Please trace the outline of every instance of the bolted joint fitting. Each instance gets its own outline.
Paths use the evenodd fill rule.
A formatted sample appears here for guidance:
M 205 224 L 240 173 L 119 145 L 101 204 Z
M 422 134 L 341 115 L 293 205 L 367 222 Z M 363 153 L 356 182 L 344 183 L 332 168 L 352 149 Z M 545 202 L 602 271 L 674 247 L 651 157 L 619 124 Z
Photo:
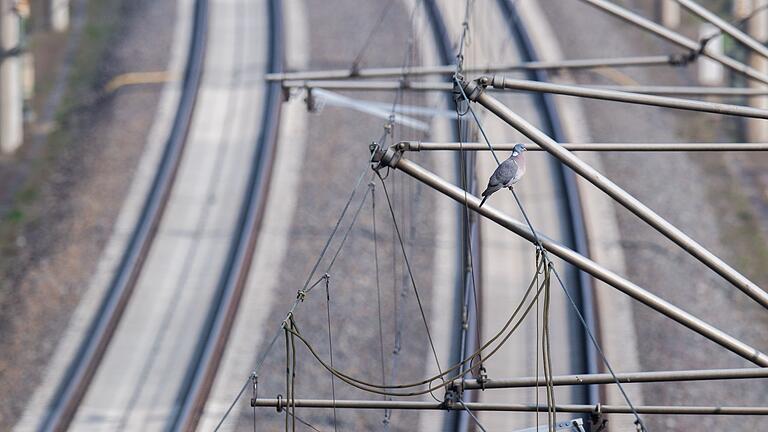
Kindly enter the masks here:
M 372 157 L 371 161 L 374 165 L 374 169 L 378 170 L 385 166 L 388 167 L 395 168 L 402 155 L 402 150 L 398 144 L 393 145 L 385 149 L 373 142 L 369 147 L 372 153 Z
M 469 100 L 475 101 L 480 94 L 484 91 L 484 89 L 487 85 L 488 77 L 481 77 L 481 78 L 468 82 L 461 80 L 461 84 L 463 87 L 464 92 Z

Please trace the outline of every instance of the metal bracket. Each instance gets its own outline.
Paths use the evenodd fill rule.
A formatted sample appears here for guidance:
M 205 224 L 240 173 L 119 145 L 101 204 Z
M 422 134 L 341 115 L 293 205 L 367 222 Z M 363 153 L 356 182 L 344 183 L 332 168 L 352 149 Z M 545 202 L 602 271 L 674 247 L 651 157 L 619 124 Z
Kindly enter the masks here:
M 282 412 L 283 408 L 282 403 L 283 399 L 282 394 L 278 394 L 277 397 L 276 410 L 278 413 Z
M 256 401 L 258 398 L 258 375 L 256 374 L 252 374 L 251 378 L 252 384 L 252 388 L 253 394 L 252 398 L 250 402 L 251 407 L 256 407 Z
M 607 430 L 607 426 L 608 420 L 603 416 L 600 403 L 595 405 L 595 410 L 591 413 L 590 418 L 590 432 L 601 432 Z
M 469 100 L 474 101 L 482 94 L 488 84 L 488 77 L 481 77 L 475 80 L 471 81 L 464 81 L 463 77 L 459 77 L 459 81 L 463 86 L 464 92 Z M 456 82 L 455 85 L 459 85 Z
M 395 168 L 402 155 L 403 151 L 399 144 L 395 144 L 385 149 L 384 149 L 376 143 L 374 141 L 369 147 L 372 154 L 371 162 L 374 163 L 374 170 L 379 170 L 385 166 Z
M 450 410 L 457 409 L 457 406 L 462 397 L 463 393 L 463 387 L 460 383 L 458 385 L 454 383 L 446 387 L 443 403 L 441 405 L 442 409 Z

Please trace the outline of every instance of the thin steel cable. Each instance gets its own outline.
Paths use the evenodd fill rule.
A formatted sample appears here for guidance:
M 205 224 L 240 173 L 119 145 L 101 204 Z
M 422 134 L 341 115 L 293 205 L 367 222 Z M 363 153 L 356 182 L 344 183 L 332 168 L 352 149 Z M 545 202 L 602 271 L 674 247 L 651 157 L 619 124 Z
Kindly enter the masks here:
M 485 141 L 488 145 L 492 155 L 498 166 L 501 162 L 497 156 L 495 151 L 491 145 L 489 140 L 477 116 L 471 106 L 471 103 L 466 94 L 460 81 L 458 76 L 454 75 L 454 81 L 467 105 L 467 108 L 472 115 Z
M 285 319 L 275 333 L 267 348 L 261 355 L 251 373 L 232 401 L 222 417 L 216 426 L 214 432 L 218 431 L 226 420 L 248 387 L 252 376 L 256 376 L 260 370 L 278 339 L 286 324 Z M 366 172 L 370 169 L 371 157 L 360 174 L 340 215 L 320 254 L 302 288 L 299 292 L 303 292 L 308 287 L 310 282 L 329 247 L 347 211 Z M 286 318 L 292 315 L 298 305 L 304 297 L 298 296 L 289 309 Z
M 379 29 L 385 20 L 385 18 L 391 8 L 395 2 L 394 0 L 390 0 L 385 6 L 379 16 L 374 26 L 371 31 L 368 35 L 363 45 L 355 57 L 352 63 L 351 68 L 352 71 L 356 71 L 359 67 L 359 65 L 363 55 L 372 41 L 375 34 Z
M 375 183 L 371 182 L 369 186 L 371 189 L 372 215 L 372 226 L 373 232 L 374 254 L 375 279 L 377 294 L 378 327 L 379 333 L 380 356 L 381 366 L 381 375 L 382 385 L 386 385 L 385 355 L 384 350 L 383 323 L 383 319 L 381 299 L 380 274 L 378 251 L 377 229 L 376 222 Z M 385 420 L 388 414 L 389 409 L 384 409 Z
M 311 424 L 309 422 L 294 414 L 291 414 L 292 417 L 304 425 L 317 432 L 323 432 Z
M 291 333 L 290 341 L 291 345 L 291 392 L 292 432 L 295 432 L 296 421 L 295 420 L 296 403 L 295 392 L 296 370 L 296 359 L 295 338 L 293 333 Z M 290 320 L 290 325 L 291 329 L 295 329 L 295 323 L 293 315 L 291 315 Z
M 360 174 L 357 179 L 350 195 L 335 225 L 324 246 L 302 288 L 302 290 L 306 289 L 309 283 L 310 282 L 329 247 L 343 219 L 346 214 L 360 184 L 369 168 L 369 165 L 372 160 L 372 156 L 367 165 Z
M 351 222 L 344 234 L 340 243 L 331 261 L 326 269 L 325 274 L 329 274 L 341 252 L 348 238 L 350 233 L 353 228 L 364 205 L 371 190 L 372 189 L 368 188 L 365 193 L 361 201 L 354 214 Z M 372 174 L 370 180 L 373 180 L 373 176 Z
M 327 319 L 327 325 L 329 344 L 329 354 L 331 367 L 333 367 L 333 354 L 332 333 L 331 324 L 330 293 L 330 277 L 326 273 L 325 278 L 326 299 Z M 338 431 L 337 420 L 336 400 L 335 381 L 333 374 L 331 374 L 331 383 L 333 406 L 333 411 L 334 431 Z
M 288 432 L 289 428 L 289 418 L 288 414 L 290 410 L 290 384 L 289 386 L 290 378 L 290 356 L 289 352 L 290 348 L 289 339 L 289 332 L 287 327 L 284 328 L 285 338 L 285 354 L 286 363 L 285 374 L 286 372 L 285 390 L 287 405 L 286 403 L 285 426 L 285 432 Z
M 522 298 L 503 327 L 476 351 L 463 360 L 440 374 L 424 379 L 418 382 L 394 385 L 392 384 L 383 386 L 367 382 L 353 377 L 337 370 L 333 371 L 341 379 L 350 384 L 357 386 L 357 384 L 373 388 L 386 389 L 399 389 L 416 387 L 429 384 L 460 368 L 462 364 L 466 364 L 480 352 L 489 347 L 501 337 L 504 336 L 498 344 L 486 358 L 489 358 L 501 348 L 516 330 L 528 314 L 544 287 L 535 283 L 537 279 L 533 277 Z M 330 366 L 320 358 L 315 349 L 300 335 L 296 335 L 307 347 L 312 355 L 325 367 L 330 370 Z M 530 300 L 522 315 L 512 327 L 512 324 L 528 300 L 534 286 L 537 286 L 535 297 Z M 465 372 L 451 379 L 443 380 L 444 384 L 432 389 L 437 389 L 449 384 L 467 373 Z M 408 396 L 427 393 L 428 391 L 404 394 L 391 393 L 396 396 Z M 537 264 L 537 273 L 544 268 L 544 261 L 540 260 Z
M 467 371 L 463 372 L 447 379 L 442 378 L 445 374 L 457 369 L 463 364 L 469 362 L 477 353 L 471 355 L 442 374 L 434 376 L 423 381 L 422 385 L 429 384 L 429 387 L 425 390 L 402 393 L 378 390 L 384 387 L 355 378 L 338 370 L 331 368 L 329 364 L 322 359 L 314 348 L 300 333 L 297 327 L 293 326 L 289 331 L 302 342 L 316 360 L 326 369 L 348 384 L 364 391 L 377 394 L 401 397 L 423 395 L 451 385 L 454 381 L 463 377 L 469 372 Z M 494 356 L 516 331 L 530 312 L 534 304 L 534 299 L 529 302 L 522 315 L 515 324 L 498 344 L 486 357 L 487 360 Z M 479 351 L 484 349 L 499 337 L 503 335 L 503 330 L 486 343 Z M 409 384 L 408 385 L 386 386 L 390 388 L 415 387 Z M 433 387 L 431 383 L 439 379 L 443 379 L 443 383 Z M 543 285 L 538 287 L 536 294 L 536 299 L 544 289 Z M 505 329 L 512 323 L 512 317 L 504 328 Z M 533 286 L 532 283 L 529 288 Z
M 551 359 L 551 354 L 549 342 L 549 289 L 550 279 L 548 270 L 545 276 L 545 282 L 546 289 L 545 294 L 542 329 L 542 353 L 546 385 L 547 404 L 548 410 L 547 416 L 549 427 L 551 430 L 556 422 L 556 413 L 554 409 L 555 402 L 554 397 L 554 389 L 551 378 L 552 374 Z M 537 258 L 540 255 L 549 268 L 551 263 L 547 255 L 546 250 L 538 237 L 538 235 L 531 222 L 529 217 L 516 193 L 512 187 L 508 187 L 515 200 L 525 221 L 528 226 L 534 241 L 537 251 Z M 471 104 L 463 89 L 457 75 L 453 77 L 485 141 L 498 165 L 500 163 L 479 119 L 471 108 Z M 538 385 L 536 394 L 538 400 Z
M 474 421 L 477 426 L 484 432 L 488 432 L 487 431 L 484 426 L 480 423 L 479 419 L 476 417 L 472 411 L 468 409 L 461 398 L 459 398 L 458 401 L 462 407 L 469 415 Z
M 410 280 L 413 287 L 415 295 L 427 335 L 432 352 L 439 372 L 442 372 L 436 349 L 433 341 L 426 316 L 418 290 L 417 286 L 405 248 L 400 231 L 385 182 L 379 174 L 380 180 L 384 191 L 387 202 L 393 221 L 396 234 L 399 241 L 400 247 Z
M 555 278 L 564 292 L 575 312 L 578 318 L 595 348 L 619 389 L 625 401 L 632 411 L 632 413 L 635 418 L 635 424 L 640 426 L 641 431 L 646 431 L 645 426 L 621 383 L 616 376 L 613 369 L 594 335 L 585 320 L 572 297 L 566 288 L 557 270 L 552 265 L 552 271 L 555 276 Z

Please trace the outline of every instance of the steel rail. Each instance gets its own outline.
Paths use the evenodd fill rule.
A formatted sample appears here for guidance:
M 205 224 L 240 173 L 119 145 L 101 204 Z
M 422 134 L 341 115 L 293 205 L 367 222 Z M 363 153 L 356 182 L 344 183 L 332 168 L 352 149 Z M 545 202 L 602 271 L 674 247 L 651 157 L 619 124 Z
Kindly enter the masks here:
M 674 0 L 679 4 L 686 9 L 700 18 L 710 23 L 729 35 L 763 57 L 768 59 L 768 49 L 761 43 L 752 37 L 742 31 L 735 26 L 727 22 L 712 12 L 693 1 L 689 0 Z
M 596 186 L 619 203 L 679 246 L 763 306 L 768 308 L 768 294 L 753 282 L 695 241 L 681 230 L 663 218 L 626 191 L 556 142 L 475 84 L 470 84 L 466 91 L 470 98 L 483 106 L 546 150 L 581 176 Z
M 247 280 L 265 209 L 278 132 L 280 108 L 282 100 L 279 84 L 267 82 L 261 131 L 257 140 L 247 186 L 234 237 L 220 281 L 192 360 L 187 367 L 186 377 L 177 397 L 178 409 L 170 424 L 170 430 L 190 432 L 195 431 L 207 400 L 223 355 Z M 281 0 L 269 0 L 268 7 L 270 34 L 267 71 L 278 72 L 283 68 L 283 32 Z
M 736 105 L 718 103 L 646 94 L 631 93 L 631 92 L 580 86 L 548 83 L 541 83 L 533 81 L 514 79 L 496 75 L 491 77 L 482 77 L 478 79 L 483 86 L 487 85 L 497 89 L 502 89 L 552 93 L 565 95 L 627 103 L 656 106 L 679 109 L 720 114 L 724 114 L 764 119 L 768 119 L 768 110 Z
M 456 250 L 456 263 L 460 265 L 455 274 L 455 289 L 457 293 L 453 313 L 452 328 L 457 329 L 450 351 L 454 363 L 474 352 L 480 342 L 476 337 L 480 323 L 480 319 L 475 312 L 475 308 L 470 307 L 464 312 L 464 305 L 481 304 L 479 298 L 474 298 L 476 292 L 480 298 L 483 289 L 480 274 L 480 232 L 477 218 L 460 205 L 456 207 L 458 221 L 456 234 L 462 247 Z M 449 64 L 456 58 L 453 42 L 450 37 L 437 0 L 424 0 L 424 7 L 431 26 L 440 59 L 444 64 Z M 459 181 L 463 176 L 468 182 L 467 187 L 471 192 L 477 185 L 474 158 L 473 154 L 463 155 L 458 152 L 453 160 Z M 442 429 L 457 432 L 465 432 L 469 430 L 472 423 L 467 411 L 462 410 L 448 415 L 443 419 Z M 451 131 L 454 139 L 459 139 L 461 131 L 458 120 L 452 124 Z M 446 105 L 452 107 L 455 103 L 451 93 L 445 92 Z M 472 402 L 476 396 L 470 392 L 464 395 L 466 402 Z M 447 87 L 452 87 L 452 77 L 447 76 Z M 451 65 L 451 70 L 445 73 L 455 73 L 457 65 Z M 462 155 L 464 160 L 462 165 Z
M 672 319 L 736 354 L 760 366 L 768 366 L 768 355 L 767 355 L 646 290 L 579 253 L 542 234 L 537 232 L 537 236 L 548 251 L 662 314 Z M 460 203 L 465 203 L 465 191 L 404 157 L 390 148 L 386 151 L 376 148 L 374 160 L 385 166 L 397 169 Z M 472 195 L 466 195 L 467 205 L 474 211 L 505 228 L 533 243 L 536 240 L 526 225 L 503 213 L 489 205 L 479 206 L 481 200 Z
M 63 431 L 68 428 L 94 376 L 129 301 L 157 230 L 168 199 L 185 146 L 196 102 L 203 69 L 208 19 L 208 0 L 196 0 L 194 6 L 192 32 L 179 99 L 171 130 L 168 137 L 156 172 L 136 225 L 107 291 L 86 334 L 55 393 L 55 398 L 40 429 L 44 431 Z
M 693 53 L 697 53 L 701 48 L 701 44 L 667 28 L 606 0 L 580 0 L 586 3 L 625 21 L 648 31 L 672 43 L 689 50 Z M 713 52 L 705 46 L 701 53 L 702 54 L 722 64 L 730 69 L 740 73 L 755 80 L 768 84 L 768 75 L 761 72 L 727 56 Z
M 260 398 L 254 400 L 252 405 L 256 407 L 269 407 L 276 408 L 280 411 L 288 407 L 289 402 L 292 406 L 303 408 L 320 408 L 389 409 L 412 410 L 440 410 L 457 411 L 466 408 L 473 411 L 532 412 L 547 411 L 547 404 L 506 404 L 476 403 L 468 402 L 463 404 L 457 403 L 446 404 L 438 402 L 422 401 L 364 400 L 297 399 L 289 401 L 283 398 L 276 399 Z M 634 406 L 638 414 L 715 415 L 754 415 L 759 416 L 768 415 L 768 407 L 748 406 Z M 632 414 L 632 410 L 628 406 L 614 405 L 601 405 L 557 404 L 555 408 L 557 412 L 619 414 Z
M 485 73 L 511 71 L 559 70 L 568 69 L 589 69 L 609 67 L 626 67 L 670 65 L 670 55 L 665 55 L 651 56 L 584 59 L 580 59 L 553 61 L 532 61 L 503 65 L 470 66 L 462 68 L 465 73 Z M 301 80 L 355 79 L 372 78 L 397 78 L 403 76 L 416 76 L 454 74 L 457 65 L 448 64 L 447 65 L 425 66 L 413 66 L 402 68 L 394 67 L 364 68 L 356 70 L 346 69 L 303 71 L 267 74 L 264 78 L 270 81 Z
M 720 151 L 768 151 L 768 143 L 559 143 L 564 148 L 571 151 L 653 152 Z M 463 143 L 453 142 L 432 142 L 405 141 L 395 144 L 398 150 L 415 152 L 426 151 L 490 151 L 487 144 L 478 142 Z M 494 143 L 492 149 L 502 151 L 511 151 L 517 143 Z M 530 151 L 545 151 L 541 146 L 531 143 L 524 143 L 526 149 Z
M 645 383 L 668 382 L 705 381 L 722 380 L 755 379 L 763 379 L 768 378 L 768 368 L 740 368 L 733 369 L 691 370 L 617 373 L 615 377 L 620 383 Z M 536 377 L 532 376 L 507 379 L 489 379 L 479 383 L 477 379 L 454 380 L 454 385 L 466 389 L 494 389 L 527 388 L 540 386 L 544 377 Z M 572 386 L 616 383 L 612 374 L 603 373 L 601 374 L 566 375 L 552 377 L 553 386 Z

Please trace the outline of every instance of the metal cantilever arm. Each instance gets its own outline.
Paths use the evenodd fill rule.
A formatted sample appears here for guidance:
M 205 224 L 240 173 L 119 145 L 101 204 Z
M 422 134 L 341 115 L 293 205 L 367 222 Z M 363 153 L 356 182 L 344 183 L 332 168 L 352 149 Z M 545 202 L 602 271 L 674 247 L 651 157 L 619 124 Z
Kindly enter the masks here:
M 581 0 L 581 1 L 615 16 L 627 22 L 654 34 L 670 42 L 693 52 L 698 52 L 701 48 L 701 44 L 680 34 L 632 12 L 607 0 Z M 722 64 L 730 69 L 740 73 L 755 80 L 768 84 L 768 75 L 746 65 L 730 57 L 715 52 L 705 47 L 700 53 Z
M 496 89 L 518 90 L 559 94 L 618 102 L 665 107 L 670 108 L 757 118 L 768 119 L 768 110 L 736 105 L 669 97 L 618 90 L 622 87 L 601 88 L 558 84 L 528 80 L 513 79 L 498 75 L 490 77 L 482 77 L 478 80 L 485 85 L 491 86 Z
M 760 366 L 768 366 L 768 355 L 765 354 L 653 294 L 573 250 L 537 232 L 538 238 L 548 251 L 624 293 L 746 359 Z M 479 206 L 481 200 L 404 157 L 402 153 L 391 147 L 385 150 L 375 148 L 374 161 L 381 166 L 387 166 L 399 170 L 462 204 L 466 203 L 470 209 L 533 243 L 534 237 L 526 225 L 488 205 Z
M 768 294 L 754 283 L 658 214 L 568 150 L 563 147 L 484 90 L 484 85 L 496 80 L 483 77 L 475 81 L 465 84 L 465 92 L 471 100 L 480 104 L 527 137 L 572 169 L 580 176 L 592 183 L 620 204 L 696 258 L 763 306 L 768 308 Z M 500 86 L 506 85 L 501 81 Z

